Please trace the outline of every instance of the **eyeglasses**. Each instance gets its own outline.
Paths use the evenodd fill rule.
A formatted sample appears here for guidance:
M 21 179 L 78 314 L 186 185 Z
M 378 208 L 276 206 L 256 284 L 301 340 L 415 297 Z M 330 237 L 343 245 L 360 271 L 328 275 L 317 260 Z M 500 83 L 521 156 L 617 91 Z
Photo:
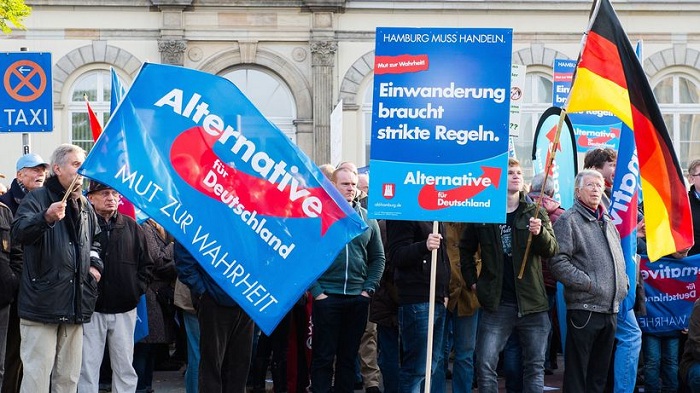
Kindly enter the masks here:
M 584 185 L 585 188 L 590 189 L 603 189 L 604 186 L 602 184 L 596 183 L 588 183 Z

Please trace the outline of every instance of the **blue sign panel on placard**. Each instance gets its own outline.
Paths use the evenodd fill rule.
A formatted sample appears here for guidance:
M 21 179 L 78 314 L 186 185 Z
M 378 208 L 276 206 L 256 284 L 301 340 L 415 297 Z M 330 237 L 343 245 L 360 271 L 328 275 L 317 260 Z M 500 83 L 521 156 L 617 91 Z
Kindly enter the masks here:
M 505 215 L 511 63 L 512 29 L 422 28 L 378 28 L 376 32 L 372 134 L 370 161 L 371 174 L 369 212 L 371 217 L 391 219 L 484 222 L 505 222 Z
M 0 77 L 2 77 L 2 86 L 0 90 L 0 132 L 49 132 L 53 130 L 52 78 L 51 71 L 51 53 L 13 52 L 11 53 L 0 53 Z
M 616 151 L 619 146 L 621 128 L 622 124 L 620 120 L 611 113 L 607 111 L 589 111 L 578 113 L 567 113 L 574 127 L 574 132 L 578 153 L 584 153 L 589 150 L 597 148 L 611 148 Z M 576 60 L 560 59 L 555 59 L 553 69 L 554 73 L 553 92 L 553 106 L 562 107 L 566 101 L 572 83 L 572 79 L 576 66 Z

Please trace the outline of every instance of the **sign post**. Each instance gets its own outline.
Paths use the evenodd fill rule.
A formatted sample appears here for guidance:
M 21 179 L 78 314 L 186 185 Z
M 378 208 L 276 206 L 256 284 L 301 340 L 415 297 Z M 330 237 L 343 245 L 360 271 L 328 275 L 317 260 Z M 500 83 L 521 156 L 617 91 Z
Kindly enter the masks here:
M 2 83 L 0 90 L 0 132 L 51 132 L 53 127 L 52 79 L 51 70 L 51 53 L 20 52 L 0 53 L 0 75 Z

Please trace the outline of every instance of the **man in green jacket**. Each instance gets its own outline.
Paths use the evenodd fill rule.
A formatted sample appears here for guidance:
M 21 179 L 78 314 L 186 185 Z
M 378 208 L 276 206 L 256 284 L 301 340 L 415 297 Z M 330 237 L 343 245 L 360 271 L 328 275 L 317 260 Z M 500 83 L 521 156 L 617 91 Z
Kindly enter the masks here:
M 367 322 L 369 301 L 376 288 L 384 270 L 385 257 L 377 220 L 367 218 L 367 212 L 355 199 L 357 191 L 358 174 L 349 168 L 342 167 L 334 171 L 331 181 L 370 228 L 347 244 L 324 274 L 311 286 L 310 291 L 314 298 L 312 314 L 313 322 L 313 345 L 311 369 L 312 392 L 317 393 L 328 393 L 332 390 L 337 393 L 349 393 L 353 392 L 355 363 L 361 339 Z
M 547 338 L 550 327 L 548 315 L 548 302 L 543 280 L 541 259 L 553 256 L 557 250 L 557 244 L 545 209 L 538 209 L 523 193 L 523 176 L 519 161 L 509 158 L 507 216 L 505 224 L 466 224 L 460 242 L 460 253 L 461 269 L 466 285 L 476 292 L 482 311 L 479 321 L 476 351 L 479 355 L 477 362 L 479 392 L 498 392 L 497 372 L 498 354 L 502 351 L 511 333 L 517 333 L 522 347 L 523 363 L 523 392 L 542 392 L 544 385 L 544 364 Z M 533 241 L 525 264 L 522 278 L 518 278 L 529 236 Z M 477 279 L 475 252 L 481 247 L 481 271 Z

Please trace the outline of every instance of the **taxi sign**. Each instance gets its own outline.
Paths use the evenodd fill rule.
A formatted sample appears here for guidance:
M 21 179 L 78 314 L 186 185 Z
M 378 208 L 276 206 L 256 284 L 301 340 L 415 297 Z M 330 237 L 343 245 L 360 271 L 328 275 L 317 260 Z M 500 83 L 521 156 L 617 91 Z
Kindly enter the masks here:
M 53 130 L 53 111 L 52 92 L 51 53 L 15 52 L 0 53 L 0 80 L 3 84 L 0 88 L 0 132 L 49 132 Z

